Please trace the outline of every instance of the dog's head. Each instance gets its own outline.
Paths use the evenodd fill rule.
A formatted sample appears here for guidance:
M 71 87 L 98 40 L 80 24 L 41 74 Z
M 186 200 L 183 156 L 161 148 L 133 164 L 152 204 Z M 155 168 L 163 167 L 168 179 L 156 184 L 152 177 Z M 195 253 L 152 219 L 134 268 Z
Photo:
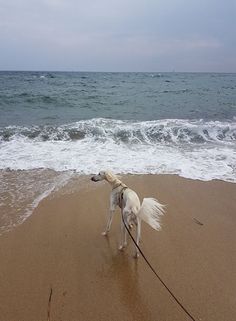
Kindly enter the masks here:
M 111 172 L 105 171 L 101 171 L 96 175 L 92 176 L 91 179 L 93 182 L 97 182 L 100 181 L 105 180 L 110 183 L 112 183 L 117 180 L 117 177 L 113 174 Z

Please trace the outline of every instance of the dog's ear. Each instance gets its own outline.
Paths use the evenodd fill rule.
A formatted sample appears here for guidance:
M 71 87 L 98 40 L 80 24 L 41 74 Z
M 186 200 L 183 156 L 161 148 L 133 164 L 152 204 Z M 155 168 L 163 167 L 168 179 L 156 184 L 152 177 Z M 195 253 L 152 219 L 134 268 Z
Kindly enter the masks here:
M 103 173 L 105 174 L 105 179 L 109 182 L 111 183 L 115 181 L 116 180 L 116 176 L 110 172 L 106 171 L 108 172 Z
M 97 174 L 100 176 L 104 179 L 106 176 L 106 172 L 105 171 L 101 171 Z

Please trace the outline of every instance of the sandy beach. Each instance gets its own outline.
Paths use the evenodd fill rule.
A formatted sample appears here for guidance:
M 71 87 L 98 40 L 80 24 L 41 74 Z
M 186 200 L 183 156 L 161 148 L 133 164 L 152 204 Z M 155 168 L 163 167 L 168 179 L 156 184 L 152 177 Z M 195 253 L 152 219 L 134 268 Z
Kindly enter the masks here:
M 78 191 L 58 192 L 42 201 L 29 219 L 11 231 L 0 236 L 0 321 L 40 321 L 47 320 L 49 296 L 52 288 L 50 312 L 50 321 L 158 321 L 186 321 L 190 319 L 176 303 L 146 264 L 141 256 L 137 261 L 133 257 L 133 246 L 131 242 L 123 253 L 118 250 L 120 235 L 120 215 L 118 210 L 108 238 L 101 235 L 106 222 L 110 187 L 105 183 L 92 183 L 86 176 L 82 183 L 78 179 Z M 122 180 L 137 192 L 140 197 L 157 197 L 159 201 L 167 205 L 167 212 L 162 221 L 162 230 L 157 233 L 143 222 L 141 247 L 153 266 L 176 296 L 196 320 L 209 321 L 235 321 L 236 317 L 236 184 L 219 181 L 206 182 L 189 180 L 172 175 L 135 175 L 123 176 Z

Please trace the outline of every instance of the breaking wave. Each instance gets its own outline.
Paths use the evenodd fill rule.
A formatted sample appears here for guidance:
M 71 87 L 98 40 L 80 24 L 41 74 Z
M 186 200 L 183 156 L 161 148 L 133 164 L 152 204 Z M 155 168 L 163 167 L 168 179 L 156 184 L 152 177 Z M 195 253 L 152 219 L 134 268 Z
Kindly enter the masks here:
M 11 126 L 0 128 L 0 141 L 10 141 L 24 138 L 30 140 L 37 142 L 46 141 L 72 141 L 81 140 L 87 138 L 92 138 L 98 141 L 112 140 L 116 143 L 153 144 L 163 143 L 174 144 L 181 144 L 185 143 L 198 144 L 213 142 L 231 143 L 235 143 L 236 139 L 236 122 L 228 122 L 210 121 L 208 122 L 200 120 L 193 121 L 176 119 L 174 120 L 161 120 L 137 122 L 103 119 L 92 119 L 59 126 L 33 126 L 29 127 Z
M 41 168 L 50 169 L 57 171 L 74 170 L 79 173 L 90 174 L 103 169 L 109 169 L 121 173 L 166 173 L 177 174 L 184 177 L 203 180 L 220 179 L 227 181 L 236 182 L 236 121 L 228 122 L 213 121 L 173 119 L 135 122 L 98 118 L 57 126 L 34 126 L 28 127 L 10 126 L 0 129 L 0 169 L 9 168 L 15 170 L 20 169 L 29 170 Z

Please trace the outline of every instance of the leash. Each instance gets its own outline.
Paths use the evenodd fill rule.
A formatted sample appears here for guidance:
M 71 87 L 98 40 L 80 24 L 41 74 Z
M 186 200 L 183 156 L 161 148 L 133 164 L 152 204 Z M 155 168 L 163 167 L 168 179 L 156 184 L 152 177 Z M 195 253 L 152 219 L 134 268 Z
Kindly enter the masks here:
M 192 321 L 197 321 L 194 318 L 187 310 L 183 305 L 176 297 L 173 293 L 164 282 L 152 266 L 137 243 L 136 242 L 131 233 L 124 220 L 123 214 L 122 210 L 121 212 L 122 220 L 125 227 L 129 235 L 136 246 L 140 252 L 142 256 L 148 265 L 155 275 L 159 280 L 161 283 L 169 293 L 176 302 L 189 317 Z

